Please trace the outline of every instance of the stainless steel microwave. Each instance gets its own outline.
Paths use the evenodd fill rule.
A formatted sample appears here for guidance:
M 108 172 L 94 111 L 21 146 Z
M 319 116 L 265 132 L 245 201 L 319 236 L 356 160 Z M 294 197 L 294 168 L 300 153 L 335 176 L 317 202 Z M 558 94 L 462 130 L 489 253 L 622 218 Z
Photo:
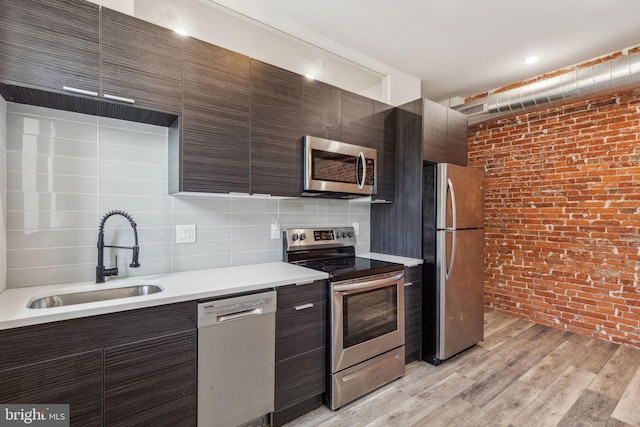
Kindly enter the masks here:
M 347 198 L 360 197 L 376 194 L 377 176 L 377 149 L 370 148 L 309 136 L 304 136 L 304 187 L 303 195 L 321 197 Z

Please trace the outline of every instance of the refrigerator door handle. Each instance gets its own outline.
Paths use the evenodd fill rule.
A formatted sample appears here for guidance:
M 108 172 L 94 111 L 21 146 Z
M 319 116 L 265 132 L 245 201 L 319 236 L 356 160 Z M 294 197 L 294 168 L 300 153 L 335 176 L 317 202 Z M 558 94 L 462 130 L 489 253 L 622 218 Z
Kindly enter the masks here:
M 456 199 L 453 184 L 450 178 L 447 179 L 447 184 L 449 196 L 451 200 L 451 205 L 452 225 L 452 229 L 456 229 L 457 228 L 456 213 Z
M 445 277 L 447 281 L 452 273 L 453 266 L 454 264 L 456 240 L 456 229 L 457 225 L 456 216 L 456 200 L 454 188 L 452 180 L 449 178 L 447 178 L 447 194 L 451 202 L 451 213 L 452 225 L 450 228 L 445 226 L 445 233 L 451 233 L 452 242 L 451 247 L 451 251 L 449 261 L 445 271 Z
M 447 230 L 447 233 L 451 233 L 452 240 L 450 260 L 446 270 L 445 275 L 446 280 L 448 280 L 452 272 L 453 267 L 454 263 L 455 254 L 456 250 L 455 251 L 456 241 L 456 230 L 454 229 L 452 230 Z

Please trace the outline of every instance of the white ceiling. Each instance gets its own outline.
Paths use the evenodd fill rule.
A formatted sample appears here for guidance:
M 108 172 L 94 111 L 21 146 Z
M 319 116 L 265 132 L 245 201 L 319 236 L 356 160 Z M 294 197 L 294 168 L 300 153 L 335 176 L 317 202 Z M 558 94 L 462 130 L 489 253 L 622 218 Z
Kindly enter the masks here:
M 640 44 L 640 0 L 540 0 L 527 2 L 515 0 L 222 0 L 214 0 L 222 5 L 330 51 L 359 62 L 363 55 L 416 77 L 422 81 L 422 96 L 438 101 L 457 96 L 467 97 Z M 532 65 L 524 64 L 523 59 L 532 55 L 540 56 L 540 61 Z

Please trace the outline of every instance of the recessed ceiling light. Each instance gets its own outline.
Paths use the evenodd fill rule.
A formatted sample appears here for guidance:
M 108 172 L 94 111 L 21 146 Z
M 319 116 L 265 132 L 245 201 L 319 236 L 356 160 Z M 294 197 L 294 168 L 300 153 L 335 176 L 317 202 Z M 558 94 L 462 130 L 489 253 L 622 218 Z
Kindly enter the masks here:
M 541 57 L 533 55 L 535 56 L 531 56 L 524 59 L 524 62 L 527 64 L 533 64 L 539 61 L 540 58 Z
M 312 80 L 315 80 L 315 76 L 314 74 L 308 73 L 309 74 L 305 74 L 305 77 Z
M 188 32 L 183 28 L 178 27 L 174 29 L 174 33 L 175 32 L 183 36 L 188 36 Z

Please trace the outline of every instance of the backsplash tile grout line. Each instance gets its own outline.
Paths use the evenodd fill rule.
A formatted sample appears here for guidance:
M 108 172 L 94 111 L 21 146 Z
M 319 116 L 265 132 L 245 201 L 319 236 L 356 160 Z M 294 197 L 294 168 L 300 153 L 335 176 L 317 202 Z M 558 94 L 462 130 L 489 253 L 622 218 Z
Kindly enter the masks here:
M 8 287 L 16 287 L 93 280 L 95 263 L 73 263 L 73 259 L 95 259 L 98 220 L 109 210 L 121 209 L 131 213 L 138 224 L 141 249 L 141 268 L 129 270 L 125 263 L 130 251 L 118 251 L 119 264 L 123 267 L 122 277 L 277 261 L 282 261 L 282 230 L 292 226 L 348 225 L 356 214 L 362 223 L 369 214 L 369 208 L 356 208 L 342 200 L 255 198 L 234 197 L 230 195 L 200 196 L 169 196 L 166 178 L 168 143 L 166 128 L 142 134 L 138 129 L 151 130 L 149 126 L 130 122 L 104 121 L 97 118 L 79 118 L 70 113 L 36 107 L 10 107 L 14 127 L 20 126 L 19 117 L 30 122 L 31 130 L 38 129 L 48 135 L 28 135 L 29 145 L 22 144 L 19 131 L 12 135 L 14 148 L 22 147 L 23 151 L 13 151 L 13 158 L 24 162 L 19 171 L 13 172 L 14 184 L 18 173 L 32 182 L 41 182 L 46 191 L 11 191 L 6 212 L 11 215 L 12 229 L 8 231 L 8 246 L 15 265 L 8 265 Z M 110 244 L 129 244 L 128 225 L 113 218 L 107 229 Z M 175 224 L 197 224 L 197 242 L 178 246 L 175 242 Z M 93 180 L 95 192 L 80 192 L 86 187 L 75 185 L 51 187 L 61 176 L 65 179 Z M 96 175 L 58 174 L 54 171 L 86 171 L 86 161 L 95 166 Z M 281 231 L 278 239 L 270 239 L 270 224 L 277 220 Z M 109 251 L 104 257 L 111 265 L 113 252 Z M 33 162 L 46 162 L 44 167 L 36 168 Z M 106 138 L 119 137 L 116 145 Z M 369 225 L 361 224 L 362 230 L 369 230 Z M 146 153 L 151 157 L 138 158 Z M 26 265 L 24 257 L 31 257 Z

